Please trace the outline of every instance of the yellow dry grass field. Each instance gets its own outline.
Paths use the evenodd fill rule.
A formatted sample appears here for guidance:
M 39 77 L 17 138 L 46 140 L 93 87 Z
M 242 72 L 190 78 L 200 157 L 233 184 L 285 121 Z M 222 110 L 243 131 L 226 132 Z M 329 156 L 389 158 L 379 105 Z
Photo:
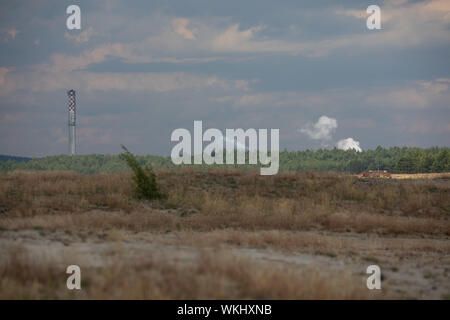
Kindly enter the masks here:
M 183 169 L 170 171 L 157 171 L 158 181 L 167 198 L 156 201 L 139 201 L 133 198 L 132 176 L 128 173 L 84 175 L 69 172 L 12 172 L 0 176 L 0 299 L 305 299 L 450 299 L 450 179 L 441 176 L 424 179 L 359 179 L 355 176 L 335 173 L 281 173 L 275 176 L 261 176 L 256 171 Z M 368 290 L 366 268 L 374 264 L 380 267 L 382 274 L 382 290 Z M 67 265 L 78 265 L 81 269 L 81 290 L 67 290 Z

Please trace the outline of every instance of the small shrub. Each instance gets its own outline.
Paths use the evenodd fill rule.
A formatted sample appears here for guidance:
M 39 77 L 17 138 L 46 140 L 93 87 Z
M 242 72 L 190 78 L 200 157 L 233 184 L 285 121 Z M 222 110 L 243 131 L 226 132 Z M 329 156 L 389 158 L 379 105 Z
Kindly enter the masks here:
M 143 168 L 139 163 L 135 156 L 131 153 L 128 150 L 124 145 L 121 145 L 125 153 L 120 154 L 125 160 L 134 173 L 133 179 L 136 183 L 135 194 L 138 199 L 158 199 L 163 197 L 163 195 L 160 191 L 156 180 L 156 176 L 151 167 L 147 165 Z

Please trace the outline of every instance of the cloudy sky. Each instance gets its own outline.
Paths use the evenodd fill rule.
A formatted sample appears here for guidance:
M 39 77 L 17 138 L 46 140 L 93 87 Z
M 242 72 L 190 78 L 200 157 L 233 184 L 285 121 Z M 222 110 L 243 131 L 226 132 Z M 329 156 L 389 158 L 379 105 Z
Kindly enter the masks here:
M 203 128 L 280 128 L 280 148 L 291 150 L 336 146 L 339 141 L 358 142 L 363 150 L 379 146 L 450 146 L 450 0 L 417 1 L 395 0 L 267 1 L 156 0 L 126 1 L 13 1 L 0 2 L 0 154 L 39 156 L 67 153 L 67 89 L 77 90 L 77 129 L 79 153 L 118 153 L 122 143 L 135 153 L 169 155 L 174 144 L 170 140 L 171 132 L 178 127 L 193 130 L 193 120 L 203 120 Z M 75 3 L 81 7 L 81 30 L 67 30 L 66 7 Z M 366 8 L 372 4 L 381 6 L 382 30 L 368 30 Z

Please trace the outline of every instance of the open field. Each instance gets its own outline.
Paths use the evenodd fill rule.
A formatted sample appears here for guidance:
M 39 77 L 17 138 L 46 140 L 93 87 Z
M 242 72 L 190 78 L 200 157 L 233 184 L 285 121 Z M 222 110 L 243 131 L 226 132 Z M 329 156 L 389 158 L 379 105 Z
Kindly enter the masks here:
M 198 171 L 187 169 L 178 171 L 157 171 L 160 186 L 168 198 L 160 201 L 138 201 L 132 198 L 133 187 L 130 174 L 108 174 L 82 175 L 69 172 L 12 172 L 0 176 L 0 298 L 52 299 L 57 298 L 147 298 L 151 299 L 178 298 L 331 299 L 386 299 L 393 298 L 450 299 L 450 179 L 443 177 L 424 179 L 359 179 L 354 176 L 334 173 L 281 173 L 275 176 L 261 176 L 256 172 L 229 170 Z M 82 272 L 82 291 L 69 291 L 66 287 L 65 267 L 72 264 L 80 265 Z M 365 269 L 372 264 L 380 265 L 382 273 L 382 290 L 367 290 Z

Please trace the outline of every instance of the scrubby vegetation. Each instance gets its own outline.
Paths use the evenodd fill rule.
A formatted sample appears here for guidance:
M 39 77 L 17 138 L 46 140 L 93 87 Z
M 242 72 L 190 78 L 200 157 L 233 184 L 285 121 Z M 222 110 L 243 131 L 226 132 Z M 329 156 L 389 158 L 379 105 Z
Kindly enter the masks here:
M 325 149 L 300 151 L 280 151 L 280 171 L 332 171 L 354 173 L 358 173 L 364 170 L 387 170 L 392 173 L 415 173 L 446 172 L 450 171 L 450 149 L 445 147 L 435 147 L 426 149 L 402 147 L 385 148 L 379 147 L 374 150 L 368 150 L 361 152 L 356 152 L 351 150 L 345 151 L 336 149 L 330 150 Z M 108 173 L 129 171 L 129 168 L 123 158 L 118 155 L 94 155 L 69 156 L 65 155 L 36 158 L 26 162 L 12 160 L 0 162 L 0 173 L 14 170 L 71 170 L 82 174 L 97 173 Z M 144 156 L 135 156 L 140 166 L 148 165 L 154 168 L 175 168 L 169 157 L 148 155 Z M 252 165 L 241 165 L 237 166 L 221 165 L 220 168 L 226 168 L 237 167 L 245 169 L 256 168 Z M 203 164 L 202 166 L 194 165 L 198 169 L 212 168 Z

